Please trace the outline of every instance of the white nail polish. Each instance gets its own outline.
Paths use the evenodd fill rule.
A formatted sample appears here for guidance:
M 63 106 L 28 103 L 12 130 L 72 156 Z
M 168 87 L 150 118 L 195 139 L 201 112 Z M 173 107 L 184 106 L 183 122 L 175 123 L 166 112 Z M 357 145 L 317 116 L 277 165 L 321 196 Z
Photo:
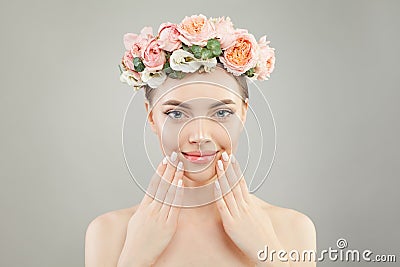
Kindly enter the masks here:
M 225 150 L 222 154 L 222 157 L 225 162 L 227 162 L 229 159 L 229 157 L 226 151 Z
M 177 153 L 174 151 L 173 151 L 170 158 L 172 162 L 176 162 L 175 161 L 177 157 Z
M 218 167 L 222 172 L 224 169 L 223 164 L 221 160 L 218 160 L 217 163 Z
M 231 162 L 234 163 L 236 162 L 236 160 L 233 154 L 231 154 Z
M 183 162 L 180 161 L 177 166 L 177 170 L 180 171 L 184 170 L 183 169 Z
M 165 156 L 162 161 L 162 162 L 165 166 L 167 163 L 167 156 Z
M 215 180 L 215 185 L 218 191 L 220 191 L 221 187 L 220 189 L 220 185 L 218 181 L 219 180 Z

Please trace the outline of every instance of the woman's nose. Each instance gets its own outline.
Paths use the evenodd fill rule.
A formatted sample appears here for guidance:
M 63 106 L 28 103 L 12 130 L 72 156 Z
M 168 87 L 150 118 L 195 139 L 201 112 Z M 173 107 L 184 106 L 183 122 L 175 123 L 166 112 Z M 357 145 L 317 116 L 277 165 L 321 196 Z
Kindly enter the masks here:
M 190 127 L 189 143 L 205 143 L 213 141 L 210 135 L 210 130 L 208 126 L 207 125 L 206 119 L 196 119 L 192 121 L 191 125 L 186 125 Z

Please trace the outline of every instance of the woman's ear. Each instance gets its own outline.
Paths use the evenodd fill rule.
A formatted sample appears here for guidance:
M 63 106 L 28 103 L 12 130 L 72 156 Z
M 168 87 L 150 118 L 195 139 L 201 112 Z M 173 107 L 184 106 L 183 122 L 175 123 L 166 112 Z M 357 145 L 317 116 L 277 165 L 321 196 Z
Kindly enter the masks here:
M 150 104 L 148 100 L 145 100 L 144 102 L 146 110 L 147 115 L 147 119 L 149 124 L 151 127 L 152 131 L 156 134 L 157 134 L 157 129 L 155 125 L 155 122 L 153 116 L 153 110 L 150 106 Z

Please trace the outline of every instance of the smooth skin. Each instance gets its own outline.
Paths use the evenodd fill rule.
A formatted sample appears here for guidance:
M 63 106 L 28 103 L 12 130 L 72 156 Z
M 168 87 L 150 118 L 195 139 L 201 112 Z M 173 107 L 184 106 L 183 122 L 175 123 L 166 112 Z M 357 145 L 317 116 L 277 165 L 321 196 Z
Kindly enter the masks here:
M 205 75 L 197 73 L 185 76 L 182 80 L 168 79 L 155 91 L 153 108 L 145 102 L 149 124 L 158 137 L 164 153 L 169 155 L 174 151 L 178 152 L 176 162 L 172 162 L 169 157 L 167 166 L 159 165 L 155 174 L 152 178 L 147 192 L 140 204 L 129 208 L 109 212 L 99 216 L 90 223 L 87 229 L 85 243 L 85 267 L 169 266 L 173 267 L 186 266 L 194 267 L 201 266 L 279 266 L 312 267 L 317 265 L 313 261 L 283 262 L 278 260 L 261 262 L 257 258 L 257 252 L 268 246 L 268 251 L 285 249 L 288 253 L 294 249 L 299 251 L 316 249 L 316 233 L 314 225 L 310 218 L 295 210 L 276 206 L 268 203 L 249 193 L 238 160 L 231 162 L 238 146 L 240 133 L 246 120 L 247 101 L 243 102 L 237 93 L 241 92 L 240 86 L 234 78 L 222 68 L 218 68 L 213 72 Z M 215 160 L 202 172 L 192 172 L 195 167 L 179 151 L 218 149 Z M 170 202 L 177 204 L 199 199 L 204 194 L 218 200 L 205 205 L 193 207 L 171 207 Z M 231 99 L 234 103 L 211 109 L 211 104 L 224 99 Z M 166 100 L 177 100 L 190 106 L 188 108 L 165 105 Z M 193 193 L 187 187 L 199 187 L 205 184 L 210 184 L 205 191 Z M 202 83 L 182 84 L 187 81 L 211 81 L 225 87 Z M 185 170 L 178 172 L 176 167 L 179 161 L 184 162 Z M 182 177 L 183 189 L 175 185 Z M 234 112 L 234 117 L 223 111 L 228 109 Z M 164 114 L 172 109 L 181 113 Z M 220 191 L 214 184 L 216 180 L 220 184 Z M 195 119 L 206 115 L 209 119 Z M 168 90 L 176 85 L 180 86 L 172 90 Z M 222 164 L 222 170 L 218 168 Z
M 173 166 L 170 161 L 165 160 L 166 164 L 160 163 L 150 182 L 148 189 L 139 207 L 128 223 L 128 229 L 124 247 L 119 258 L 118 266 L 122 267 L 127 266 L 149 266 L 153 265 L 159 256 L 170 242 L 176 231 L 179 215 L 180 207 L 183 197 L 182 181 L 183 171 Z M 176 186 L 179 180 L 181 186 Z M 177 206 L 166 204 L 171 203 Z
M 93 220 L 87 229 L 85 247 L 85 266 L 116 266 L 121 267 L 138 266 L 211 266 L 316 266 L 314 262 L 283 262 L 276 259 L 272 262 L 268 261 L 262 262 L 258 260 L 256 252 L 268 245 L 269 250 L 277 250 L 283 249 L 288 252 L 293 249 L 302 250 L 316 249 L 316 234 L 314 224 L 307 216 L 296 211 L 271 205 L 250 194 L 247 188 L 246 183 L 237 160 L 232 155 L 227 162 L 220 157 L 224 170 L 220 169 L 216 163 L 216 169 L 218 177 L 215 181 L 215 196 L 217 200 L 208 206 L 215 206 L 221 219 L 219 226 L 212 224 L 202 223 L 200 227 L 186 227 L 188 220 L 179 219 L 182 208 L 167 204 L 172 203 L 179 206 L 183 198 L 183 192 L 182 187 L 176 186 L 184 171 L 180 171 L 168 160 L 167 165 L 160 163 L 150 182 L 148 190 L 140 204 L 132 208 L 115 211 L 104 214 Z M 188 246 L 193 246 L 197 254 L 183 253 Z M 213 247 L 212 251 L 207 252 L 203 244 Z M 227 251 L 232 251 L 232 243 L 238 250 L 231 254 Z M 159 199 L 164 199 L 164 203 L 154 199 L 154 195 Z M 168 252 L 166 256 L 159 258 L 163 253 Z M 192 257 L 196 257 L 196 261 L 190 261 Z M 212 236 L 203 233 L 214 233 Z M 214 247 L 210 244 L 218 244 Z M 168 251 L 167 247 L 173 248 Z

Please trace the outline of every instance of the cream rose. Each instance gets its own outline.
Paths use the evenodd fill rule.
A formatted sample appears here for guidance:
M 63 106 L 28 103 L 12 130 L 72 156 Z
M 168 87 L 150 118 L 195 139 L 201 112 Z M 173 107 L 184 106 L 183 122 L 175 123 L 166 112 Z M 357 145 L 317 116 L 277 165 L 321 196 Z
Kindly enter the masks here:
M 217 34 L 217 36 L 221 45 L 221 49 L 225 49 L 231 45 L 235 40 L 235 30 L 231 21 L 229 17 L 228 16 L 225 20 L 225 17 L 220 18 L 216 19 L 213 20 Z
M 205 46 L 208 40 L 216 37 L 216 33 L 215 28 L 213 23 L 207 19 L 204 15 L 200 14 L 201 15 L 193 15 L 190 17 L 186 16 L 182 22 L 177 25 L 177 29 L 180 33 L 179 39 L 184 43 L 189 46 L 194 45 Z
M 235 42 L 224 51 L 223 55 L 219 57 L 225 68 L 230 72 L 237 76 L 241 75 L 251 68 L 255 67 L 258 57 L 258 45 L 253 35 L 242 29 L 237 29 L 235 36 Z
M 265 35 L 260 38 L 258 43 L 259 47 L 259 57 L 255 70 L 255 76 L 256 74 L 258 80 L 267 80 L 274 69 L 275 65 L 275 49 L 270 47 L 269 45 L 270 41 L 266 41 L 266 37 Z

